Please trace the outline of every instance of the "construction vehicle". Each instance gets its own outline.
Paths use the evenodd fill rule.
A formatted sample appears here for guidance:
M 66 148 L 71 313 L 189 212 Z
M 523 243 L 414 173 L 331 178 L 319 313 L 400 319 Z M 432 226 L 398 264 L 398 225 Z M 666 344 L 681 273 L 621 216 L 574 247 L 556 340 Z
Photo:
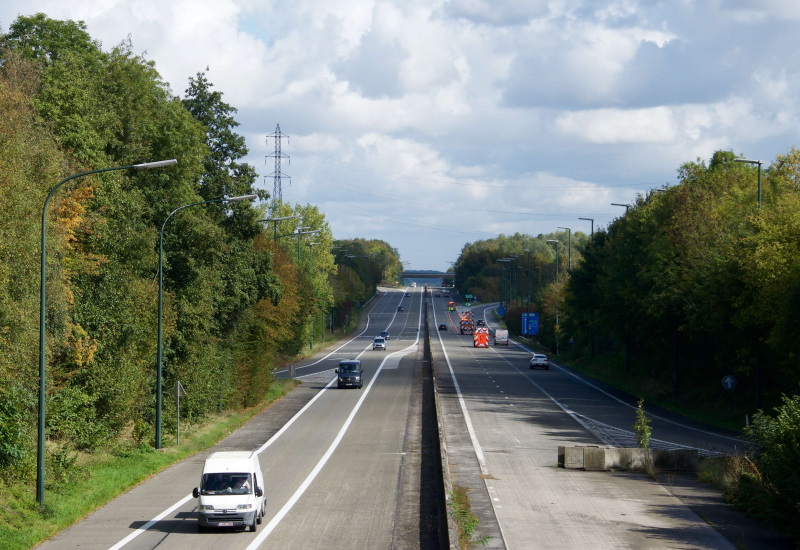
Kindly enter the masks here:
M 462 317 L 460 323 L 460 332 L 462 335 L 467 334 L 473 334 L 474 330 L 475 330 L 474 323 L 472 319 L 467 317 Z
M 482 347 L 488 347 L 489 343 L 490 333 L 489 329 L 486 327 L 478 327 L 474 329 L 473 340 L 473 344 L 475 348 Z
M 451 300 L 448 304 L 448 312 L 453 311 L 455 311 L 455 303 L 452 301 Z

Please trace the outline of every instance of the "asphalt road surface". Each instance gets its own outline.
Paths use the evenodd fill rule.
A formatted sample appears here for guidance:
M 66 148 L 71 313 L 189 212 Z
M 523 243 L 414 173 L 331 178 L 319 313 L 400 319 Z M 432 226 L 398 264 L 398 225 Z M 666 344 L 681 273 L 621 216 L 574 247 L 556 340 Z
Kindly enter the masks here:
M 422 318 L 423 291 L 410 288 L 411 298 L 396 290 L 378 294 L 369 306 L 369 314 L 356 336 L 335 349 L 297 366 L 296 375 L 306 382 L 286 399 L 267 410 L 209 452 L 199 454 L 158 474 L 39 547 L 46 550 L 68 548 L 154 549 L 351 548 L 427 548 L 436 547 L 436 525 L 426 525 L 426 518 L 437 515 L 427 499 L 420 497 L 420 371 L 416 367 Z M 204 459 L 212 450 L 257 450 L 264 477 L 267 512 L 257 532 L 225 531 L 198 534 L 192 488 L 198 485 Z M 336 389 L 334 370 L 340 359 L 360 359 L 365 373 L 363 389 Z M 372 338 L 384 329 L 391 333 L 387 351 L 372 351 Z
M 443 411 L 445 438 L 453 483 L 469 488 L 474 512 L 479 518 L 478 536 L 489 536 L 488 547 L 517 549 L 562 548 L 735 548 L 732 544 L 661 485 L 640 474 L 565 470 L 556 466 L 558 445 L 599 445 L 636 446 L 631 427 L 635 420 L 635 404 L 553 362 L 549 370 L 529 369 L 530 350 L 512 343 L 509 347 L 474 348 L 471 336 L 458 334 L 458 312 L 447 312 L 447 299 L 433 297 L 432 327 L 445 322 L 449 329 L 433 335 L 433 351 Z M 651 416 L 653 442 L 662 447 L 696 447 L 708 452 L 732 449 L 741 443 L 729 435 L 682 420 L 660 416 Z M 489 307 L 472 308 L 476 318 L 485 318 L 491 328 Z
M 431 436 L 424 414 L 434 408 L 425 401 L 425 375 L 420 338 L 425 333 L 423 288 L 382 292 L 371 301 L 361 327 L 349 341 L 294 366 L 294 374 L 305 383 L 215 447 L 162 471 L 39 547 L 46 550 L 69 548 L 151 549 L 360 548 L 434 549 L 442 547 L 438 526 L 442 515 L 433 486 L 437 481 L 426 467 Z M 558 445 L 630 445 L 635 403 L 610 389 L 589 381 L 553 361 L 550 371 L 528 369 L 530 351 L 512 343 L 509 347 L 474 349 L 470 336 L 456 334 L 457 314 L 445 311 L 448 299 L 429 297 L 427 321 L 432 339 L 448 480 L 468 488 L 473 512 L 479 519 L 477 536 L 486 536 L 488 548 L 731 548 L 735 547 L 662 486 L 639 474 L 564 470 L 556 467 Z M 264 477 L 267 513 L 257 531 L 198 532 L 192 488 L 198 485 L 204 458 L 214 450 L 257 450 Z M 729 451 L 741 444 L 733 436 L 655 410 L 652 436 L 656 445 L 695 447 L 707 452 Z M 363 389 L 336 389 L 333 370 L 341 359 L 361 359 L 365 374 Z M 391 332 L 387 351 L 372 351 L 372 338 L 383 330 Z M 487 308 L 473 310 L 492 325 Z M 438 323 L 448 323 L 449 331 L 437 331 Z

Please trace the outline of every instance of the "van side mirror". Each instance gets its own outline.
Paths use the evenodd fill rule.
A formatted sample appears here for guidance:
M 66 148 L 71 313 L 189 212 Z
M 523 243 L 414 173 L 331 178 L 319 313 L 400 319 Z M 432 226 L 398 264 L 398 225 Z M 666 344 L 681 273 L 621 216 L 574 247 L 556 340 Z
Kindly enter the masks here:
M 199 489 L 196 487 L 195 487 L 192 492 L 192 496 L 195 498 L 199 498 Z
M 263 495 L 263 491 L 261 487 L 256 487 L 255 491 L 256 497 L 262 497 Z
M 337 374 L 338 374 L 339 370 L 337 367 L 334 372 Z

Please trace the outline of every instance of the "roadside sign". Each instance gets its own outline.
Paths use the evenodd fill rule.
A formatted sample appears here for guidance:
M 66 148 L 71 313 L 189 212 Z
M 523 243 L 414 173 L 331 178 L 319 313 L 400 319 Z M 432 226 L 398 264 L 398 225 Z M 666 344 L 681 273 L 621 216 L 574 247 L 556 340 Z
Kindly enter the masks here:
M 723 388 L 731 391 L 735 389 L 737 384 L 737 380 L 733 375 L 730 375 L 723 377 L 722 382 Z
M 538 335 L 538 313 L 532 313 L 522 312 L 522 328 L 521 333 L 524 335 Z
M 504 316 L 505 314 L 505 308 L 504 306 L 500 306 L 498 309 L 498 313 L 500 316 Z

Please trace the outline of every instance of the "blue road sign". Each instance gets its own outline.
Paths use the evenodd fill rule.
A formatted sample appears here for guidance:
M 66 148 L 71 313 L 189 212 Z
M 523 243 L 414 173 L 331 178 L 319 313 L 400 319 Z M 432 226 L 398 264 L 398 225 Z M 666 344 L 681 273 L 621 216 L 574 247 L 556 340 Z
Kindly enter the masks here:
M 505 316 L 505 307 L 501 306 L 498 308 L 498 312 L 500 316 Z
M 538 335 L 538 313 L 532 313 L 522 312 L 522 328 L 521 333 L 525 335 Z
M 722 382 L 723 387 L 727 390 L 734 390 L 737 384 L 737 380 L 733 375 L 730 375 L 723 377 Z

